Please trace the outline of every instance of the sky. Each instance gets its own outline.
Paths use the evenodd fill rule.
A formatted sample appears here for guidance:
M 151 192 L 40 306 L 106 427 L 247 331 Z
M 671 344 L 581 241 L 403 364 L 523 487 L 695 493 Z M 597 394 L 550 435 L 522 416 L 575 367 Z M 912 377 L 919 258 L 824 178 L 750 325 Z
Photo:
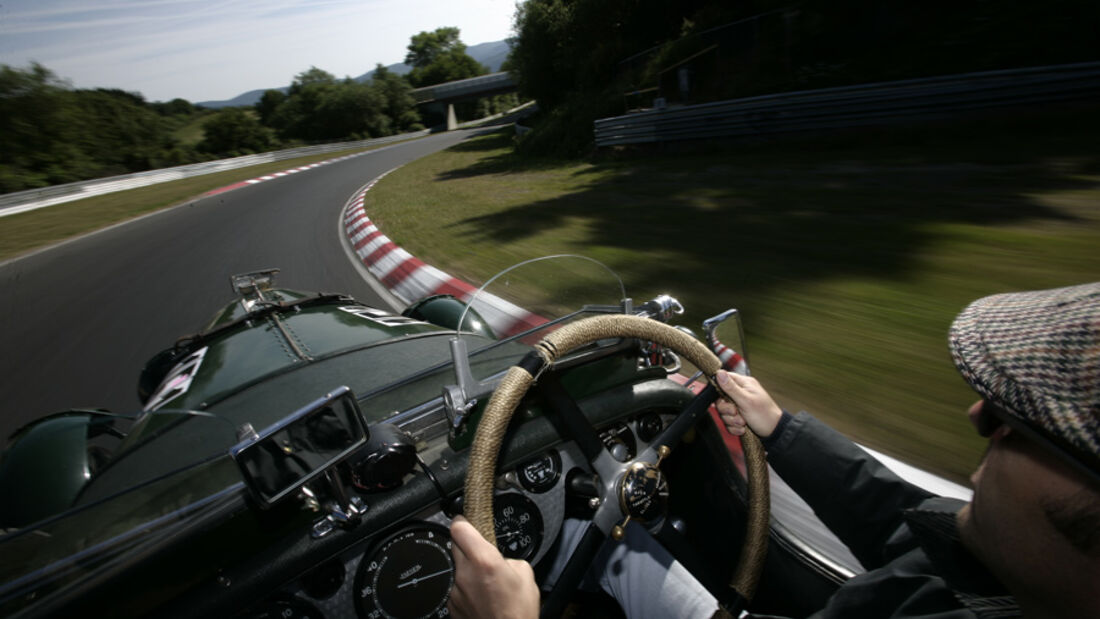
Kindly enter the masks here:
M 36 61 L 76 88 L 114 88 L 142 93 L 148 101 L 167 101 L 178 97 L 194 102 L 230 99 L 250 90 L 288 86 L 296 75 L 315 66 L 339 77 L 363 75 L 378 63 L 387 65 L 403 61 L 411 35 L 445 26 L 459 26 L 462 41 L 469 46 L 510 37 L 515 0 L 0 0 L 0 64 L 23 68 Z

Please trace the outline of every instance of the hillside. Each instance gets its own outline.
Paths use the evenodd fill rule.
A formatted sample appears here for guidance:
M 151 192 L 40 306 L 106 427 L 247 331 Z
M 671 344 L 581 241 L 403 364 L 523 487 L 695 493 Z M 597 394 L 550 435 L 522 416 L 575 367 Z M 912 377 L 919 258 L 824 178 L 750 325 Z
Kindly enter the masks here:
M 507 57 L 510 50 L 508 41 L 495 41 L 467 47 L 467 53 L 480 63 L 489 68 L 490 72 L 499 71 L 500 67 Z M 228 107 L 250 106 L 256 104 L 267 89 L 258 89 L 246 92 L 228 100 L 198 102 L 198 106 L 214 109 Z M 402 63 L 397 63 L 386 66 L 389 71 L 401 75 L 408 73 L 412 68 Z M 355 78 L 359 82 L 368 81 L 373 75 L 373 69 Z M 290 86 L 282 86 L 270 88 L 286 92 Z

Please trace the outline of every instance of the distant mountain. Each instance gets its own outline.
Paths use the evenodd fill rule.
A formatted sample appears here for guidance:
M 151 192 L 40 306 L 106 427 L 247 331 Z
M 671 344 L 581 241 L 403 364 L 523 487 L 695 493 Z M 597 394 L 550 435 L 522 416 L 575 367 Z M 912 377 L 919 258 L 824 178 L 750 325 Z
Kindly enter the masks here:
M 507 41 L 496 41 L 469 46 L 466 51 L 472 58 L 489 68 L 490 72 L 497 72 L 507 57 L 510 50 L 510 46 Z M 213 109 L 228 107 L 248 106 L 255 105 L 267 89 L 260 89 L 246 92 L 228 100 L 199 102 L 195 105 Z M 404 63 L 396 63 L 386 67 L 389 71 L 402 75 L 407 74 L 412 68 Z M 374 69 L 354 79 L 361 82 L 369 80 L 373 75 Z M 284 86 L 271 89 L 286 92 L 290 86 Z
M 198 102 L 195 105 L 207 108 L 214 109 L 228 107 L 235 107 L 255 105 L 261 98 L 264 92 L 270 89 L 260 89 L 246 92 L 230 100 Z M 290 87 L 287 86 L 277 88 L 273 88 L 269 90 L 278 90 L 286 93 Z
M 498 72 L 502 64 L 506 60 L 511 48 L 508 41 L 498 41 L 475 45 L 467 48 L 467 53 L 477 61 L 487 66 L 491 72 Z
M 389 65 L 385 68 L 391 72 L 401 75 L 405 75 L 411 71 L 412 67 L 403 63 L 398 63 Z M 370 80 L 373 76 L 376 70 L 372 69 L 366 73 L 355 78 L 358 82 L 364 82 Z

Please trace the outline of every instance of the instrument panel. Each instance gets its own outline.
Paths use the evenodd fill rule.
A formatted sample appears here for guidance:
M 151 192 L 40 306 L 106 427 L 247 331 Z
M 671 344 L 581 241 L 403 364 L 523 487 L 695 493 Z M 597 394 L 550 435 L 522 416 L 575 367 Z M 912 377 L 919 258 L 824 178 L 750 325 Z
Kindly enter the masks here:
M 454 582 L 452 543 L 448 530 L 451 520 L 439 503 L 385 533 L 351 546 L 340 556 L 318 566 L 246 615 L 251 618 L 276 617 L 287 619 L 299 617 L 338 619 L 435 618 L 449 617 L 446 601 Z M 506 557 L 538 563 L 554 544 L 565 520 L 567 472 L 590 467 L 575 444 L 567 443 L 545 451 L 499 475 L 494 500 L 494 518 L 498 549 Z M 600 434 L 609 450 L 634 452 L 646 443 L 637 439 L 654 421 L 639 417 L 628 423 L 617 423 Z
M 261 605 L 247 616 L 254 619 L 265 617 L 288 619 L 307 617 L 335 619 L 440 618 L 449 616 L 446 603 L 455 578 L 452 545 L 448 530 L 451 520 L 438 505 L 390 531 L 351 548 L 346 555 L 321 565 L 290 586 L 284 594 Z M 504 556 L 536 563 L 547 553 L 562 526 L 565 510 L 565 476 L 562 471 L 586 465 L 579 451 L 570 444 L 544 452 L 501 475 L 494 498 L 494 517 L 498 547 Z
M 365 619 L 380 619 L 384 617 L 415 617 L 422 618 L 447 616 L 446 602 L 454 581 L 454 561 L 452 555 L 452 543 L 446 528 L 438 524 L 424 522 L 406 525 L 376 545 L 363 556 L 357 569 L 354 588 L 355 605 L 359 616 Z

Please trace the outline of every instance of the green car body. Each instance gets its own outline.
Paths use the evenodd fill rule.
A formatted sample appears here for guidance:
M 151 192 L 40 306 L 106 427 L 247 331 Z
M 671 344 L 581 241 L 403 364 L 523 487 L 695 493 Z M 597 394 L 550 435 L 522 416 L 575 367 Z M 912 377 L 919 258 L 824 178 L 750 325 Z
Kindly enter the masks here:
M 123 433 L 116 430 L 117 417 L 98 411 L 74 411 L 41 419 L 16 432 L 0 464 L 0 496 L 19 498 L 0 507 L 0 519 L 7 534 L 0 539 L 0 616 L 22 611 L 33 617 L 90 604 L 114 609 L 120 589 L 143 586 L 159 593 L 126 601 L 118 615 L 151 613 L 183 590 L 219 581 L 219 574 L 243 558 L 256 556 L 287 531 L 310 525 L 317 513 L 284 504 L 264 512 L 251 503 L 238 466 L 228 452 L 245 437 L 265 428 L 335 387 L 348 386 L 357 398 L 364 422 L 373 429 L 392 422 L 415 441 L 420 455 L 436 471 L 431 485 L 407 483 L 394 505 L 368 513 L 360 535 L 392 526 L 426 504 L 428 490 L 461 491 L 461 469 L 448 467 L 448 461 L 463 460 L 484 401 L 473 408 L 470 423 L 463 429 L 452 428 L 443 414 L 417 412 L 440 404 L 442 385 L 455 382 L 450 343 L 464 306 L 453 298 L 433 296 L 405 313 L 432 317 L 438 324 L 365 306 L 346 296 L 265 289 L 259 303 L 245 296 L 221 309 L 202 331 L 184 338 L 150 360 L 138 383 L 145 406 Z M 604 417 L 652 409 L 677 410 L 691 395 L 666 379 L 662 368 L 640 369 L 635 354 L 614 346 L 594 360 L 563 374 L 563 381 L 579 398 L 594 397 Z M 517 341 L 496 341 L 486 327 L 463 336 L 474 351 L 471 362 L 477 376 L 499 375 L 530 349 Z M 509 448 L 501 461 L 514 462 L 554 441 L 547 423 Z M 207 528 L 183 541 L 170 537 L 175 525 L 209 517 Z M 539 402 L 532 402 L 520 416 L 528 421 L 541 417 Z M 111 573 L 110 585 L 82 591 L 102 578 Z M 165 577 L 180 588 L 164 590 Z M 485 324 L 474 313 L 469 324 Z

